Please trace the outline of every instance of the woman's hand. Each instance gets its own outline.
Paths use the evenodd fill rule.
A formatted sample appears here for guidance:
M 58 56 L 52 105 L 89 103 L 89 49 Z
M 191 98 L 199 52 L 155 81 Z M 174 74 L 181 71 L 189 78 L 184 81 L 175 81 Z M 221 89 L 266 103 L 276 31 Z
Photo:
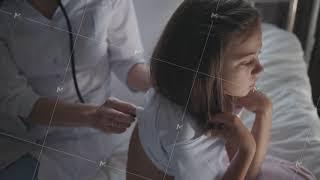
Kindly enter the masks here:
M 235 147 L 237 147 L 240 151 L 249 152 L 255 151 L 256 146 L 255 141 L 252 135 L 248 129 L 243 124 L 240 118 L 230 113 L 221 113 L 214 116 L 208 122 L 210 127 L 211 126 L 212 128 L 207 133 L 208 136 L 217 136 L 222 138 L 227 142 L 225 143 L 231 144 Z
M 111 97 L 111 98 L 107 99 L 105 103 L 101 106 L 88 114 L 90 117 L 92 123 L 91 124 L 92 127 L 103 131 L 109 133 L 121 133 L 125 132 L 128 127 L 130 127 L 131 123 L 134 122 L 136 114 L 136 106 L 133 105 L 123 101 L 121 101 L 115 98 Z

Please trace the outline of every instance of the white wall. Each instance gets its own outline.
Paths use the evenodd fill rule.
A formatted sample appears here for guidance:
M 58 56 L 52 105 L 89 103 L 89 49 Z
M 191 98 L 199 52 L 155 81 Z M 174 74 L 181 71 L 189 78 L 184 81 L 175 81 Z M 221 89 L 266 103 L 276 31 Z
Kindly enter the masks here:
M 158 38 L 167 22 L 175 10 L 183 0 L 133 0 L 135 7 L 142 41 L 145 50 L 144 55 L 147 61 L 149 61 L 154 47 L 156 43 Z M 130 93 L 128 89 L 112 74 L 112 80 L 111 84 L 112 90 L 112 95 L 119 98 L 136 104 L 137 105 L 142 105 L 143 101 L 143 93 Z

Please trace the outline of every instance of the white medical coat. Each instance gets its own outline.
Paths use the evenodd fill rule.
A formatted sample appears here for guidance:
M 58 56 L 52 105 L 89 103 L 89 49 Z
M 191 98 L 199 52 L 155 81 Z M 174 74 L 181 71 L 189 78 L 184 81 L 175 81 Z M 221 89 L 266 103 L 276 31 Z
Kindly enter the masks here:
M 41 146 L 17 140 L 17 138 L 42 145 L 46 132 L 46 127 L 30 124 L 27 118 L 39 97 L 43 96 L 55 99 L 59 97 L 59 101 L 74 103 L 79 103 L 74 86 L 71 71 L 69 41 L 67 24 L 60 7 L 55 12 L 52 19 L 48 19 L 38 12 L 28 1 L 18 0 L 9 0 L 4 2 L 0 10 L 0 99 L 0 167 L 4 167 L 28 152 L 32 152 L 37 158 L 41 150 Z M 114 72 L 121 81 L 126 84 L 128 72 L 133 65 L 144 62 L 141 54 L 142 46 L 139 35 L 134 8 L 131 0 L 62 0 L 70 18 L 73 30 L 75 45 L 75 60 L 78 84 L 81 92 L 86 103 L 101 106 L 110 95 L 110 82 L 111 72 Z M 79 156 L 97 163 L 110 157 L 114 149 L 122 141 L 128 141 L 130 131 L 120 135 L 109 135 L 90 128 L 57 128 L 50 127 L 44 145 L 55 149 L 44 148 L 40 158 L 39 180 L 46 179 L 72 179 L 76 180 L 87 179 L 93 176 L 97 170 L 97 166 L 93 163 L 77 157 Z M 66 156 L 67 152 L 75 156 Z M 53 150 L 58 150 L 65 153 L 59 153 Z M 14 137 L 14 139 L 8 137 L 7 135 Z

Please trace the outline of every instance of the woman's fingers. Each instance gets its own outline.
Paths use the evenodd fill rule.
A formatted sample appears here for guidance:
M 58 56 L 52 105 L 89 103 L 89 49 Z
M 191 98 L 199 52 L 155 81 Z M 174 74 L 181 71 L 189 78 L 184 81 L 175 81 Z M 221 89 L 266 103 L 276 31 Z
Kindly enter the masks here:
M 131 126 L 132 122 L 136 121 L 135 120 L 136 112 L 136 106 L 132 104 L 122 101 L 116 98 L 109 98 L 106 102 L 95 111 L 94 120 L 94 124 L 93 122 L 94 127 L 99 129 L 108 133 L 121 133 Z
M 131 123 L 128 123 L 118 122 L 106 119 L 100 119 L 99 123 L 97 125 L 96 123 L 96 128 L 97 128 L 105 132 L 110 133 L 121 133 L 125 132 L 125 130 L 131 126 Z
M 104 104 L 103 106 L 105 106 L 109 108 L 114 109 L 116 110 L 135 117 L 136 115 L 136 106 L 132 104 L 128 103 L 124 101 L 122 101 L 114 97 L 110 97 Z
M 115 109 L 109 109 L 111 119 L 114 121 L 119 122 L 128 123 L 132 123 L 135 119 L 135 117 L 129 114 L 124 113 L 119 111 Z
M 132 115 L 124 113 L 110 107 L 102 106 L 98 109 L 97 113 L 95 127 L 105 132 L 110 133 L 115 133 L 117 134 L 125 132 L 126 129 L 130 127 L 132 123 L 136 119 Z
M 101 117 L 102 117 L 109 120 L 109 121 L 113 121 L 121 123 L 131 123 L 135 121 L 135 117 L 132 116 L 128 114 L 126 114 L 115 109 L 109 108 L 101 107 L 100 112 Z

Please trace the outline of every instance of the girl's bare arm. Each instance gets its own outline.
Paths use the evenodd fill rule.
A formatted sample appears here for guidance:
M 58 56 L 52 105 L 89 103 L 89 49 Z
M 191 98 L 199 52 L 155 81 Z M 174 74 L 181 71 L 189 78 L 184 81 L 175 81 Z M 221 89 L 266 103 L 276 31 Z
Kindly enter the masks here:
M 255 152 L 255 148 L 253 148 L 249 151 L 245 151 L 239 150 L 235 155 L 230 164 L 223 177 L 223 180 L 244 180 L 250 165 L 254 156 Z
M 239 107 L 243 107 L 252 112 L 256 115 L 255 121 L 252 128 L 251 133 L 256 143 L 256 152 L 253 160 L 247 173 L 246 180 L 255 180 L 258 175 L 260 171 L 261 166 L 267 151 L 270 135 L 270 131 L 272 123 L 272 102 L 265 94 L 261 92 L 256 89 L 252 90 L 247 96 L 239 98 L 237 104 Z
M 272 124 L 272 108 L 268 108 L 265 112 L 261 113 L 257 113 L 256 116 L 254 124 L 251 131 L 256 143 L 256 152 L 253 160 L 248 171 L 246 178 L 246 180 L 255 180 L 259 173 L 266 154 L 267 152 L 270 136 L 270 131 Z

